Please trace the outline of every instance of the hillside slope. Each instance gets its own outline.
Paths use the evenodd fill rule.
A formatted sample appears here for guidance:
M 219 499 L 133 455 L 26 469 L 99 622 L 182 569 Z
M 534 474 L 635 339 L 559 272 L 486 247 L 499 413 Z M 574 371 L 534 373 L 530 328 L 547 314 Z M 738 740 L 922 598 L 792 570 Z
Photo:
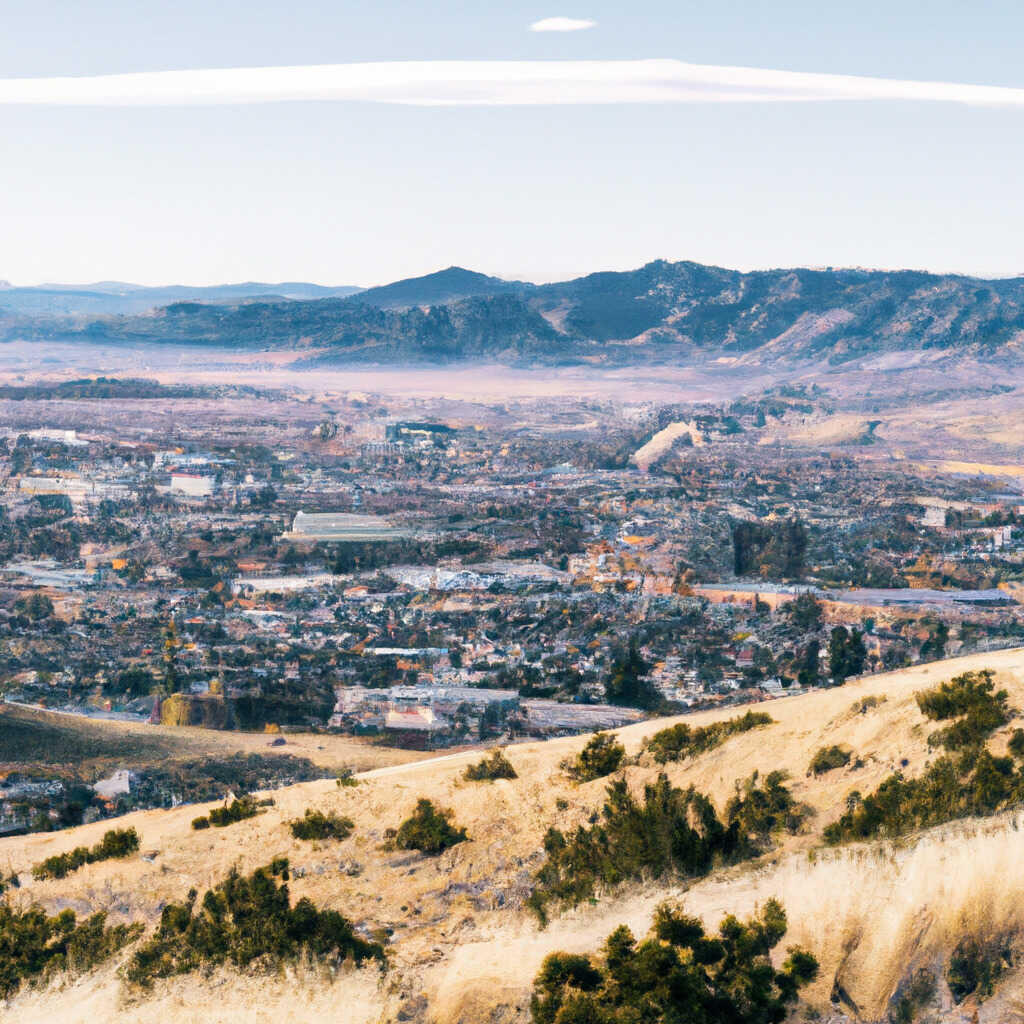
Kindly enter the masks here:
M 592 951 L 622 922 L 643 934 L 659 901 L 675 897 L 712 927 L 727 910 L 744 914 L 772 895 L 784 901 L 791 926 L 784 943 L 805 945 L 821 962 L 821 974 L 805 997 L 825 1018 L 882 1021 L 901 980 L 916 966 L 944 964 L 958 938 L 1024 935 L 1024 862 L 1015 815 L 949 824 L 903 840 L 822 848 L 821 831 L 843 811 L 851 790 L 870 791 L 895 769 L 916 776 L 935 755 L 926 742 L 933 725 L 922 717 L 913 694 L 963 671 L 992 667 L 1015 709 L 1024 708 L 1024 649 L 925 665 L 765 705 L 775 724 L 733 738 L 690 761 L 665 766 L 673 784 L 693 784 L 722 806 L 740 779 L 781 768 L 790 774 L 794 795 L 816 811 L 807 832 L 781 838 L 770 853 L 694 883 L 628 884 L 575 911 L 555 915 L 545 931 L 523 907 L 547 827 L 581 824 L 603 802 L 606 779 L 574 786 L 557 766 L 585 744 L 583 736 L 514 746 L 507 751 L 519 778 L 490 784 L 465 782 L 460 774 L 480 754 L 470 752 L 367 772 L 353 789 L 315 781 L 279 790 L 268 813 L 223 829 L 191 831 L 196 806 L 134 814 L 122 820 L 142 834 L 141 856 L 89 865 L 61 881 L 32 882 L 9 896 L 19 906 L 36 899 L 48 908 L 109 909 L 114 917 L 155 922 L 164 903 L 218 882 L 234 864 L 246 871 L 285 855 L 296 869 L 291 892 L 340 910 L 365 929 L 390 928 L 392 966 L 382 981 L 366 970 L 330 978 L 313 969 L 254 979 L 223 973 L 158 982 L 148 994 L 127 995 L 111 967 L 14 998 L 4 1021 L 228 1022 L 297 1021 L 525 1021 L 531 982 L 543 957 L 552 950 Z M 420 796 L 451 808 L 471 839 L 436 857 L 380 850 L 385 831 L 407 816 Z M 108 823 L 0 841 L 0 870 L 25 872 L 44 857 L 99 840 Z M 283 825 L 309 807 L 339 811 L 355 820 L 355 833 L 341 844 L 298 843 Z M 1011 969 L 979 1012 L 980 1022 L 1021 1020 L 1012 1000 L 1024 994 L 1021 974 Z M 828 744 L 846 744 L 860 761 L 818 777 L 806 774 L 813 753 Z M 617 731 L 629 754 L 638 752 L 645 738 L 672 722 L 659 719 Z M 658 767 L 645 758 L 624 770 L 631 790 L 656 777 Z M 970 1001 L 936 1019 L 969 1021 L 975 1008 Z M 734 716 L 733 710 L 687 716 L 691 726 Z M 854 704 L 873 694 L 886 699 L 861 713 Z M 992 748 L 1003 749 L 1013 723 L 997 732 Z

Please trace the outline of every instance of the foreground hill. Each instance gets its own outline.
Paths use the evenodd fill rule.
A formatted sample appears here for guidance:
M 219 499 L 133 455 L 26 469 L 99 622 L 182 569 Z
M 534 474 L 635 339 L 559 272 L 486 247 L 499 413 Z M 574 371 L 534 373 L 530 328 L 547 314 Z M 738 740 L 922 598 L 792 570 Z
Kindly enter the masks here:
M 1013 708 L 1024 708 L 1024 649 L 935 663 L 761 706 L 774 722 L 733 737 L 692 759 L 663 766 L 673 785 L 698 787 L 720 808 L 752 772 L 786 771 L 794 798 L 814 811 L 802 831 L 778 833 L 764 855 L 692 880 L 628 881 L 571 910 L 555 909 L 543 930 L 525 905 L 550 825 L 567 832 L 602 807 L 608 778 L 575 785 L 558 765 L 584 747 L 584 736 L 518 745 L 506 750 L 518 778 L 490 783 L 468 783 L 461 775 L 479 751 L 368 771 L 354 788 L 316 781 L 278 790 L 267 812 L 222 829 L 192 830 L 197 806 L 134 814 L 118 822 L 139 830 L 141 851 L 126 859 L 90 864 L 61 880 L 31 881 L 27 871 L 45 857 L 99 841 L 109 823 L 0 841 L 0 871 L 20 873 L 26 884 L 6 897 L 18 908 L 38 900 L 50 913 L 68 906 L 81 913 L 106 908 L 113 918 L 156 924 L 163 905 L 214 885 L 235 865 L 244 873 L 283 855 L 292 862 L 292 894 L 343 912 L 363 934 L 389 935 L 390 967 L 383 976 L 368 968 L 331 973 L 313 967 L 259 975 L 224 970 L 157 981 L 149 991 L 126 988 L 112 964 L 15 997 L 6 1008 L 5 1021 L 259 1022 L 282 1021 L 527 1021 L 530 986 L 545 955 L 556 950 L 591 954 L 620 923 L 643 935 L 659 902 L 671 897 L 713 928 L 727 911 L 746 915 L 773 896 L 783 903 L 790 921 L 784 944 L 800 944 L 818 959 L 821 969 L 793 1020 L 894 1020 L 899 996 L 916 970 L 926 968 L 937 982 L 920 1020 L 1000 1022 L 1021 1020 L 1024 974 L 1017 965 L 1024 928 L 1024 870 L 1017 812 L 946 824 L 891 840 L 825 847 L 822 832 L 845 811 L 851 792 L 869 793 L 895 771 L 916 778 L 938 757 L 914 694 L 968 670 L 993 669 Z M 382 849 L 386 830 L 398 826 L 422 796 L 450 809 L 470 838 L 437 856 Z M 955 1004 L 944 981 L 952 953 L 966 938 L 1007 951 L 990 991 Z M 309 808 L 342 813 L 354 822 L 353 835 L 342 841 L 301 842 L 284 825 Z M 629 755 L 640 754 L 645 740 L 674 721 L 703 725 L 735 716 L 735 709 L 634 725 L 617 731 Z M 816 776 L 807 771 L 816 750 L 838 744 L 852 753 L 848 764 Z M 634 794 L 662 770 L 646 752 L 620 772 Z M 1005 750 L 1013 723 L 998 728 L 990 742 L 994 752 Z
M 12 309 L 0 317 L 0 338 L 106 340 L 138 345 L 180 343 L 252 348 L 304 348 L 319 363 L 363 363 L 493 361 L 522 364 L 620 364 L 724 359 L 749 363 L 843 363 L 885 353 L 1019 359 L 1024 343 L 1024 278 L 993 280 L 910 271 L 780 269 L 746 273 L 688 262 L 656 261 L 634 271 L 599 273 L 574 280 L 541 286 L 505 281 L 458 268 L 369 290 L 348 298 L 324 298 L 313 301 L 179 302 L 152 313 L 132 316 L 31 317 Z

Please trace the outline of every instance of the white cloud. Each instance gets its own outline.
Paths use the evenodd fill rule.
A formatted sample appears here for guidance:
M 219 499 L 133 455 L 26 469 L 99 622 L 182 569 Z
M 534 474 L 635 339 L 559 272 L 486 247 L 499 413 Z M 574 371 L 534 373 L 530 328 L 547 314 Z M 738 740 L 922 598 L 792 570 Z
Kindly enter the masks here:
M 550 17 L 534 22 L 529 27 L 532 32 L 571 32 L 585 30 L 596 26 L 596 21 L 588 19 L 578 19 L 566 17 Z
M 611 61 L 423 61 L 149 72 L 88 77 L 0 79 L 0 105 L 161 106 L 264 103 L 290 101 L 351 101 L 430 106 L 538 105 L 573 104 L 882 101 L 946 102 L 984 106 L 1024 107 L 1024 89 L 940 82 L 928 82 L 702 65 L 659 59 Z

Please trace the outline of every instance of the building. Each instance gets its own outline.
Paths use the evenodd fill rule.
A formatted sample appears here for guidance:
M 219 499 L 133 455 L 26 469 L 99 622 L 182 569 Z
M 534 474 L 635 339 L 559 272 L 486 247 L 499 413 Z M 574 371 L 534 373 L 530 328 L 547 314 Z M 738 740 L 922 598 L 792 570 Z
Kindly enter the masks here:
M 347 513 L 306 513 L 300 510 L 295 515 L 291 531 L 284 534 L 284 539 L 296 541 L 351 542 L 386 541 L 407 539 L 413 536 L 409 531 L 392 526 L 385 517 Z
M 213 494 L 215 483 L 214 476 L 176 470 L 171 473 L 170 489 L 172 493 L 179 493 L 189 497 L 207 497 Z

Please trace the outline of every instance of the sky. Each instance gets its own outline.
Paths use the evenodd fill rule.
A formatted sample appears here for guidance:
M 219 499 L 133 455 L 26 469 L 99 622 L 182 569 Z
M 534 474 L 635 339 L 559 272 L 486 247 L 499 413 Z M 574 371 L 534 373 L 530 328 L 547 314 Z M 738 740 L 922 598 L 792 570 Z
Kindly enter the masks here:
M 497 275 L 540 281 L 640 265 L 652 259 L 688 259 L 743 269 L 794 265 L 904 267 L 996 275 L 1024 274 L 1024 200 L 1019 186 L 1024 150 L 1024 93 L 1005 103 L 946 102 L 862 81 L 881 78 L 1024 89 L 1020 51 L 1024 14 L 1020 1 L 866 0 L 844 5 L 798 0 L 665 0 L 477 3 L 325 0 L 177 0 L 173 3 L 131 0 L 0 0 L 0 278 L 19 284 L 124 280 L 148 284 L 307 280 L 327 284 L 372 285 L 457 264 Z M 12 102 L 10 81 L 212 69 L 368 64 L 390 84 L 369 87 L 364 68 L 332 70 L 331 98 L 262 102 L 279 87 L 261 73 L 198 104 L 154 104 L 150 85 L 36 82 L 46 102 Z M 535 75 L 535 63 L 508 72 L 506 62 L 558 62 L 565 80 L 529 85 L 529 104 L 508 76 Z M 776 72 L 853 76 L 852 99 L 831 99 L 835 79 L 790 80 Z M 722 66 L 761 69 L 748 86 L 723 85 Z M 76 104 L 93 87 L 117 94 L 130 105 Z M 637 67 L 642 86 L 623 85 L 629 62 L 655 59 L 679 64 Z M 449 61 L 474 62 L 468 84 L 451 85 Z M 567 19 L 560 32 L 530 30 L 547 19 Z M 790 90 L 814 94 L 795 102 Z

